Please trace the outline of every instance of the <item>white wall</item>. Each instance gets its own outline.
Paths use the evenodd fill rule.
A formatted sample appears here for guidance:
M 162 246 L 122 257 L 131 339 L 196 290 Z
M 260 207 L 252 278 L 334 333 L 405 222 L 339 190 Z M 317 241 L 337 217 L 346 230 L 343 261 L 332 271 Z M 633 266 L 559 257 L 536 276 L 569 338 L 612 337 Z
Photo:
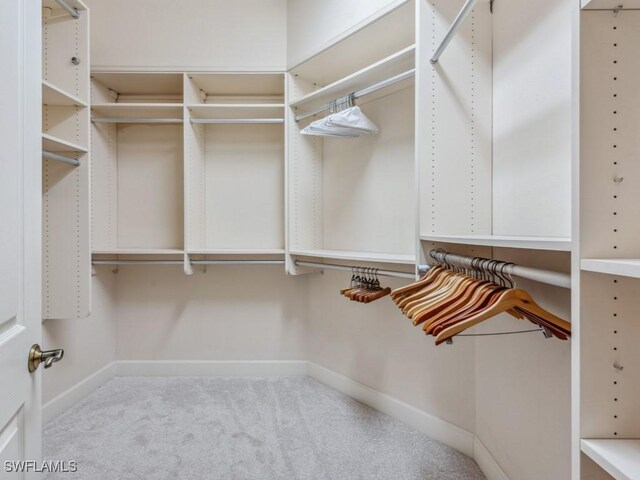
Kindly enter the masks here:
M 289 68 L 294 67 L 303 60 L 319 52 L 330 45 L 338 38 L 356 29 L 373 17 L 378 16 L 396 6 L 406 2 L 407 0 L 292 0 L 287 0 L 287 60 Z
M 350 278 L 348 273 L 327 271 L 322 275 L 314 275 L 310 281 L 309 310 L 309 346 L 308 359 L 377 390 L 397 398 L 468 431 L 474 432 L 474 341 L 460 341 L 451 346 L 435 346 L 432 337 L 426 337 L 420 328 L 414 327 L 409 319 L 403 316 L 390 298 L 384 298 L 370 304 L 352 302 L 339 294 L 340 289 L 348 286 Z M 407 283 L 398 280 L 382 278 L 383 285 L 395 288 Z
M 286 0 L 86 0 L 91 13 L 91 60 L 93 68 L 173 70 L 272 70 L 283 71 L 286 65 Z
M 179 267 L 138 266 L 120 268 L 117 281 L 117 312 L 118 360 L 304 360 L 306 355 L 307 311 L 308 297 L 307 280 L 303 277 L 286 276 L 282 266 L 209 266 L 204 274 L 201 267 L 196 267 L 194 275 L 186 277 Z
M 476 434 L 511 480 L 570 479 L 571 418 L 570 391 L 571 385 L 570 358 L 571 342 L 545 338 L 539 332 L 517 335 L 477 337 L 475 341 L 475 358 Z M 568 272 L 570 259 L 568 252 L 527 252 L 508 249 L 494 249 L 495 258 L 545 269 Z M 517 286 L 526 289 L 542 307 L 565 319 L 570 319 L 570 290 L 517 279 Z M 506 314 L 485 322 L 477 330 L 481 333 L 525 330 L 537 328 L 531 322 L 514 319 Z
M 43 405 L 54 397 L 74 386 L 79 382 L 115 360 L 116 348 L 115 301 L 116 286 L 116 277 L 103 267 L 98 275 L 92 276 L 92 313 L 88 318 L 69 320 L 47 320 L 43 325 L 42 349 L 63 348 L 65 352 L 64 359 L 43 374 Z

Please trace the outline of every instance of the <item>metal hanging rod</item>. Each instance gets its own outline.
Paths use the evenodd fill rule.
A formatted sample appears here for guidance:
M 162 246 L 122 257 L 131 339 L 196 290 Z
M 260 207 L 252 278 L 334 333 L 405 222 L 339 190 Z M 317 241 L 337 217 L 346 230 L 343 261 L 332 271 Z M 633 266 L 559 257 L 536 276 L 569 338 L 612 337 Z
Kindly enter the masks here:
M 297 260 L 294 262 L 296 266 L 335 270 L 351 272 L 358 268 L 363 268 L 356 266 L 351 266 L 303 261 Z M 414 273 L 386 270 L 376 270 L 375 274 L 379 276 L 393 277 L 400 278 L 415 279 L 415 275 Z
M 193 124 L 280 124 L 284 123 L 284 118 L 265 118 L 243 119 L 234 119 L 222 118 L 220 119 L 192 119 L 189 121 Z
M 74 19 L 78 19 L 80 16 L 76 8 L 74 8 L 70 6 L 63 0 L 55 0 L 56 3 L 63 9 L 69 13 Z
M 42 157 L 48 159 L 66 163 L 75 166 L 80 166 L 80 161 L 76 159 L 68 157 L 62 155 L 47 151 L 42 151 Z
M 105 117 L 97 117 L 91 119 L 92 123 L 106 123 L 110 124 L 127 123 L 136 123 L 159 124 L 181 124 L 185 121 L 180 118 L 127 118 Z
M 284 265 L 284 260 L 193 260 L 189 262 L 192 265 Z M 92 265 L 184 265 L 185 261 L 175 260 L 93 260 Z
M 465 4 L 453 22 L 449 30 L 436 50 L 430 61 L 432 64 L 436 64 L 444 51 L 457 32 L 464 22 L 466 18 L 471 12 L 478 0 L 466 0 Z
M 415 69 L 412 69 L 363 89 L 353 93 L 353 98 L 356 99 L 375 92 L 392 85 L 415 76 Z M 331 108 L 332 101 L 307 113 L 296 115 L 295 120 L 297 122 L 321 113 Z
M 571 277 L 569 274 L 546 270 L 520 266 L 507 262 L 499 262 L 495 268 L 498 272 L 518 277 L 569 289 L 571 288 Z M 438 261 L 455 266 L 471 269 L 478 266 L 473 264 L 473 260 L 479 258 L 450 253 L 443 250 L 434 249 L 430 251 L 430 256 Z

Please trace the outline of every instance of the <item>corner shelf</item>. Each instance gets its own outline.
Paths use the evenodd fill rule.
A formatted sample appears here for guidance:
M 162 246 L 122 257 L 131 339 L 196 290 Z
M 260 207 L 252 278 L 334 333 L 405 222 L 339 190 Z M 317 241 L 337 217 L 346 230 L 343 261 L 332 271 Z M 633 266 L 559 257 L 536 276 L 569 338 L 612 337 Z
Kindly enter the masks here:
M 640 278 L 640 259 L 583 259 L 581 262 L 581 270 L 585 271 L 630 277 L 635 278 Z
M 421 240 L 434 242 L 497 247 L 540 250 L 565 251 L 571 251 L 572 243 L 570 238 L 560 237 L 529 237 L 507 236 L 485 235 L 421 235 Z
M 84 147 L 74 143 L 59 138 L 49 134 L 43 133 L 42 136 L 42 148 L 47 151 L 54 152 L 58 152 L 87 153 L 88 151 L 87 147 Z
M 640 439 L 633 439 L 629 440 L 621 439 L 583 439 L 581 442 L 581 450 L 610 475 L 617 480 L 636 480 L 640 479 Z
M 368 87 L 375 83 L 386 79 L 393 75 L 415 68 L 415 45 L 410 46 L 382 60 L 300 98 L 292 102 L 290 106 L 294 108 L 309 104 L 318 104 L 333 100 L 337 97 L 364 88 Z
M 72 94 L 46 80 L 42 80 L 42 104 L 49 106 L 68 106 L 87 107 L 88 104 L 75 95 Z
M 307 250 L 292 250 L 288 253 L 292 255 L 297 256 L 353 261 L 382 263 L 415 265 L 415 256 L 410 254 L 397 254 L 370 252 L 348 251 L 341 250 L 321 249 L 311 249 Z

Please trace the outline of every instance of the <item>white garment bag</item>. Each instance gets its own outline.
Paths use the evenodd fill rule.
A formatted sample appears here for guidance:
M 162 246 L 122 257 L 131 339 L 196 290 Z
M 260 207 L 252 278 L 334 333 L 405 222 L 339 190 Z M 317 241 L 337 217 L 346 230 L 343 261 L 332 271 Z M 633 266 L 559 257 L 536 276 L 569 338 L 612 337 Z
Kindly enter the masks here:
M 313 122 L 303 129 L 301 133 L 307 135 L 341 137 L 359 137 L 363 135 L 371 135 L 379 133 L 378 127 L 365 115 L 359 107 L 355 105 L 355 99 L 353 93 L 349 96 L 331 103 L 331 115 Z

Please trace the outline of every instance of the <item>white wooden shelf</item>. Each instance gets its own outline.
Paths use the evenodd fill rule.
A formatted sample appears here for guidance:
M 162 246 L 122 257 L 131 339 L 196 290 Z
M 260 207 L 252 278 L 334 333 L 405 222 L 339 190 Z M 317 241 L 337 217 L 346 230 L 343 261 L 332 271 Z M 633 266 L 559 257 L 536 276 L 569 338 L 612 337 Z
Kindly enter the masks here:
M 622 4 L 625 10 L 632 9 L 640 9 L 640 0 L 627 0 L 623 1 L 619 0 L 581 0 L 582 9 L 595 10 L 612 10 Z
M 640 439 L 583 439 L 581 442 L 581 450 L 616 480 L 640 480 Z
M 208 119 L 225 118 L 239 119 L 240 118 L 284 118 L 284 103 L 245 104 L 231 103 L 226 104 L 222 103 L 216 103 L 214 104 L 193 104 L 187 105 L 192 118 Z
M 300 107 L 306 105 L 326 103 L 346 94 L 352 92 L 365 88 L 403 72 L 413 69 L 415 66 L 415 45 L 412 45 L 382 60 L 302 97 L 296 100 L 289 105 L 292 107 Z
M 105 250 L 93 250 L 91 255 L 180 255 L 184 253 L 184 250 L 180 249 L 168 249 L 140 248 L 115 248 L 117 249 Z
M 61 139 L 49 134 L 43 133 L 42 136 L 42 149 L 46 151 L 57 153 L 63 152 L 72 153 L 87 153 L 88 149 L 87 148 L 65 140 Z
M 183 104 L 177 103 L 105 103 L 101 104 L 95 104 L 91 106 L 93 116 L 104 117 L 131 118 L 176 118 L 183 118 Z
M 238 255 L 249 256 L 272 255 L 284 255 L 285 251 L 284 249 L 190 249 L 186 252 L 191 255 Z
M 86 107 L 87 103 L 82 100 L 77 96 L 70 93 L 46 80 L 42 80 L 42 104 L 49 106 L 69 106 Z
M 311 249 L 307 250 L 291 250 L 290 255 L 299 256 L 353 261 L 400 264 L 415 264 L 415 256 L 410 254 L 397 254 L 389 253 L 367 252 L 321 249 Z
M 562 237 L 525 237 L 507 236 L 485 235 L 421 235 L 420 240 L 444 243 L 450 243 L 468 245 L 488 246 L 510 248 L 541 250 L 571 251 L 571 239 Z
M 630 277 L 636 278 L 640 278 L 640 259 L 583 259 L 581 262 L 581 270 L 600 273 Z

